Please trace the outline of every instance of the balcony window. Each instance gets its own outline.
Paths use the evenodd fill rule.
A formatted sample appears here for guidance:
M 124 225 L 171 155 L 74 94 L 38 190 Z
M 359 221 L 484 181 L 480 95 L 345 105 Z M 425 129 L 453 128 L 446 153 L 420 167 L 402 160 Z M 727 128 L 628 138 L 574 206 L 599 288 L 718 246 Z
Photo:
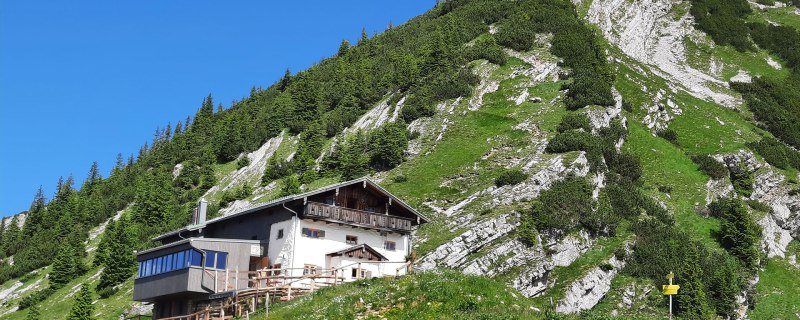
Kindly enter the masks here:
M 142 278 L 184 269 L 190 266 L 202 267 L 202 254 L 197 250 L 193 249 L 189 249 L 153 258 L 138 262 L 139 269 L 137 273 L 137 277 Z M 227 252 L 207 251 L 207 256 L 206 267 L 210 268 L 223 269 L 227 267 Z
M 216 255 L 216 268 L 219 269 L 226 269 L 227 252 L 217 252 Z
M 190 256 L 189 261 L 189 265 L 194 266 L 202 266 L 202 256 L 200 252 L 195 250 L 191 250 L 188 252 Z

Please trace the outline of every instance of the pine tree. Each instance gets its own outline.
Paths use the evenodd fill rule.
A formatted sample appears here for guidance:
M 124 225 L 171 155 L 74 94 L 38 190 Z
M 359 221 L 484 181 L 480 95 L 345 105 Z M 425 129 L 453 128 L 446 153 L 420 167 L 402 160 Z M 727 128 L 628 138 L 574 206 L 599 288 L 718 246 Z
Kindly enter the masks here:
M 686 253 L 677 274 L 676 278 L 681 285 L 680 293 L 676 298 L 676 307 L 684 318 L 689 319 L 712 319 L 714 312 L 708 303 L 708 299 L 703 281 L 703 270 L 700 264 L 702 257 L 700 251 L 702 246 L 689 245 L 685 247 Z
M 3 249 L 3 245 L 4 241 L 6 227 L 5 229 L 5 219 L 1 218 L 0 219 L 0 258 L 1 258 L 5 257 L 5 253 Z
M 358 44 L 362 44 L 366 42 L 369 38 L 365 28 L 362 28 L 361 35 L 358 41 Z
M 283 92 L 288 88 L 291 81 L 291 71 L 287 68 L 283 76 L 279 82 L 278 85 L 278 90 L 282 92 Z
M 26 219 L 26 223 L 23 229 L 23 234 L 28 238 L 41 229 L 45 228 L 44 222 L 46 214 L 45 210 L 46 200 L 42 186 L 40 185 L 32 202 Z M 61 184 L 64 182 L 60 181 L 58 182 Z
M 116 221 L 110 221 L 106 227 L 96 251 L 95 257 L 92 263 L 94 267 L 101 266 L 106 264 L 110 256 L 109 254 L 111 243 L 115 234 Z
M 76 296 L 69 314 L 66 320 L 90 320 L 94 319 L 93 315 L 94 311 L 93 299 L 91 291 L 90 291 L 87 283 L 84 283 Z
M 297 194 L 301 192 L 300 187 L 300 183 L 296 175 L 291 175 L 283 178 L 283 184 L 281 190 L 281 196 L 285 196 Z
M 41 315 L 39 309 L 37 305 L 34 305 L 30 307 L 27 315 L 25 319 L 28 320 L 39 320 L 41 319 Z
M 18 224 L 18 220 L 17 215 L 14 215 L 8 223 L 4 235 L 4 241 L 2 244 L 2 248 L 6 256 L 10 256 L 15 254 L 18 250 L 20 246 L 19 240 L 20 236 L 20 230 Z
M 158 225 L 171 216 L 177 208 L 177 202 L 172 187 L 172 176 L 163 169 L 159 170 L 152 170 L 141 177 L 137 183 L 136 190 L 136 201 L 134 207 L 134 213 L 135 221 L 149 225 Z
M 76 255 L 74 247 L 71 243 L 62 243 L 54 260 L 52 266 L 52 270 L 50 274 L 50 285 L 54 288 L 60 288 L 72 280 L 74 276 L 77 272 L 76 268 L 78 261 L 76 261 Z
M 98 292 L 108 294 L 114 292 L 109 289 L 123 282 L 135 273 L 136 267 L 136 258 L 134 254 L 134 242 L 133 237 L 128 227 L 128 223 L 125 218 L 121 218 L 113 230 L 107 252 L 109 258 L 104 260 L 104 268 L 97 287 Z
M 99 182 L 103 179 L 99 171 L 97 161 L 93 161 L 86 179 L 81 189 L 89 188 L 85 192 L 91 193 Z
M 343 39 L 338 50 L 337 56 L 339 57 L 343 57 L 346 54 L 350 47 L 350 43 L 345 39 Z
M 369 172 L 369 160 L 366 136 L 360 131 L 348 138 L 339 151 L 339 163 L 342 176 L 343 179 L 348 180 L 360 177 Z

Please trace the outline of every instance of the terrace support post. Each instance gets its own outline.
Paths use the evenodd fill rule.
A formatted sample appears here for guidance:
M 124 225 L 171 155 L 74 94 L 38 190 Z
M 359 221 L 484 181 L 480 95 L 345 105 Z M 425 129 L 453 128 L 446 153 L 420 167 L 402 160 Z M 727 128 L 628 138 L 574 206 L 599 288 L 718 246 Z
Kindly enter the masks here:
M 229 287 L 228 278 L 229 280 L 229 270 L 227 269 L 225 269 L 225 281 L 224 290 L 222 291 L 227 291 Z
M 238 290 L 239 278 L 239 270 L 237 265 L 236 269 L 235 278 L 235 289 Z M 227 272 L 227 269 L 226 270 Z

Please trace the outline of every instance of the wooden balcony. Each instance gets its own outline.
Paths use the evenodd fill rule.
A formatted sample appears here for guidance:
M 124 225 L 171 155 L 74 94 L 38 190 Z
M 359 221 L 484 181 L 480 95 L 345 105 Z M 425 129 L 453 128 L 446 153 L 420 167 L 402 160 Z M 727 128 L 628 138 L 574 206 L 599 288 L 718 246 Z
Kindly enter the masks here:
M 305 217 L 313 219 L 321 219 L 323 220 L 368 228 L 382 229 L 392 231 L 397 231 L 405 233 L 412 231 L 412 219 L 384 214 L 346 208 L 309 201 L 306 206 L 304 212 Z

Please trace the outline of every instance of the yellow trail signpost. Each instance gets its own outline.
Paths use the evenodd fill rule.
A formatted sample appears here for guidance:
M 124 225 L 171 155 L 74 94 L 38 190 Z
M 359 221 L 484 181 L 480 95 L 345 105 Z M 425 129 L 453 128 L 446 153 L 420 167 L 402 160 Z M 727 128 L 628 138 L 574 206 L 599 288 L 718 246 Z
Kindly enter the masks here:
M 677 294 L 680 287 L 679 285 L 674 285 L 673 282 L 674 274 L 675 273 L 671 272 L 665 277 L 669 280 L 669 285 L 663 285 L 662 288 L 662 293 L 669 296 L 669 319 L 672 319 L 672 296 Z

